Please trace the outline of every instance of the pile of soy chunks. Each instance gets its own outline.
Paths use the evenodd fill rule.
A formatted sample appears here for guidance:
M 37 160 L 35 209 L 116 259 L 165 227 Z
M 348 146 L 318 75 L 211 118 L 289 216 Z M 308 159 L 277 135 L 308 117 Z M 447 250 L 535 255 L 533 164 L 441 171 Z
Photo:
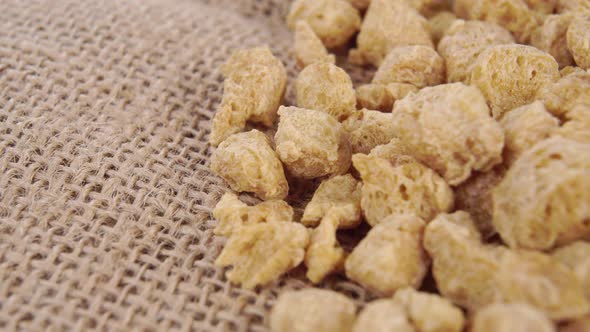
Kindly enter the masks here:
M 236 51 L 223 66 L 224 95 L 212 122 L 210 143 L 215 147 L 209 168 L 225 180 L 234 191 L 252 193 L 262 202 L 249 206 L 232 193 L 226 193 L 215 207 L 216 235 L 229 237 L 215 264 L 228 268 L 227 279 L 247 289 L 267 285 L 303 263 L 310 283 L 318 284 L 331 275 L 342 275 L 366 289 L 376 300 L 360 306 L 343 294 L 315 287 L 281 293 L 268 320 L 272 331 L 475 331 L 590 331 L 590 219 L 590 0 L 295 0 L 286 21 L 294 33 L 294 55 L 301 70 L 295 80 L 296 106 L 282 106 L 287 80 L 285 67 L 266 46 Z M 320 183 L 300 215 L 285 201 L 290 189 L 307 181 Z M 364 68 L 377 68 L 371 83 L 354 87 L 348 73 L 336 65 L 336 59 Z M 346 251 L 338 241 L 337 231 L 353 232 L 365 221 L 371 229 L 354 248 Z M 418 291 L 429 271 L 435 281 L 437 293 Z

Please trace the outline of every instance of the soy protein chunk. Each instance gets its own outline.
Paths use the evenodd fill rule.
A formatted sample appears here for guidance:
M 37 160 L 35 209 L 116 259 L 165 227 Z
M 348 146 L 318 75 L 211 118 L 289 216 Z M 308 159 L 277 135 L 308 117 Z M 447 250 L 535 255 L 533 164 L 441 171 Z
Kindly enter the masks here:
M 543 24 L 536 29 L 532 37 L 531 44 L 539 49 L 548 53 L 553 56 L 558 63 L 560 68 L 572 65 L 574 62 L 572 55 L 568 49 L 566 35 L 571 22 L 574 16 L 570 14 L 562 14 L 558 15 L 550 15 L 546 17 Z
M 322 42 L 306 21 L 300 20 L 295 24 L 295 37 L 294 50 L 297 63 L 301 69 L 313 63 L 318 62 L 335 63 L 335 57 L 333 54 L 329 54 Z
M 400 83 L 411 84 L 419 88 L 436 85 L 443 83 L 445 79 L 445 67 L 443 59 L 433 48 L 421 45 L 397 47 L 390 51 L 376 72 L 372 82 L 377 84 Z
M 375 147 L 379 145 L 388 143 L 391 139 L 395 137 L 395 132 L 392 113 L 385 113 L 365 109 L 357 111 L 345 121 L 343 123 L 344 128 L 349 134 L 353 153 L 363 153 L 367 154 Z
M 586 70 L 590 69 L 590 11 L 584 15 L 576 16 L 572 21 L 567 31 L 567 47 L 574 59 L 576 64 L 580 67 Z
M 304 262 L 308 269 L 306 274 L 307 278 L 314 283 L 318 283 L 323 280 L 326 276 L 341 268 L 344 264 L 345 252 L 339 244 L 336 238 L 336 232 L 340 223 L 340 219 L 335 209 L 331 209 L 326 216 L 323 217 L 319 226 L 312 231 L 311 236 L 310 243 L 307 249 Z
M 475 315 L 470 332 L 485 332 L 508 331 L 555 332 L 556 328 L 553 323 L 544 313 L 529 305 L 523 304 L 511 304 L 497 303 L 486 307 L 478 311 Z

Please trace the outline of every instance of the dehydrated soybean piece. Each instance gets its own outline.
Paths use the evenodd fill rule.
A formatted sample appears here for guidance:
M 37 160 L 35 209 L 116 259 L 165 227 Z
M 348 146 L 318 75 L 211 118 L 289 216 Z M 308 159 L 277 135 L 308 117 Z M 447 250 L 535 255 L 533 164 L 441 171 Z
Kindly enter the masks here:
M 296 60 L 299 67 L 303 68 L 313 63 L 318 62 L 335 63 L 335 57 L 333 54 L 329 54 L 322 42 L 306 21 L 301 20 L 296 22 L 295 31 L 295 36 L 294 51 Z
M 315 288 L 311 288 L 297 291 L 288 291 L 281 293 L 271 312 L 270 319 L 270 326 L 272 331 L 279 332 L 306 332 L 310 331 L 321 332 L 346 332 L 351 330 L 356 317 L 356 309 L 354 303 L 350 299 L 343 295 L 333 291 Z
M 232 193 L 225 193 L 222 197 L 213 210 L 213 216 L 218 222 L 214 232 L 217 235 L 230 235 L 243 226 L 263 222 L 284 222 L 293 220 L 293 210 L 289 204 L 281 200 L 271 200 L 260 203 L 254 206 L 249 206 L 238 199 L 236 195 Z
M 418 332 L 411 323 L 403 307 L 390 299 L 380 299 L 368 303 L 360 313 L 355 323 L 352 332 L 365 332 L 369 331 L 376 332 L 389 332 L 393 331 L 400 332 Z
M 345 257 L 345 253 L 343 249 L 339 244 L 336 238 L 336 232 L 340 224 L 340 219 L 334 207 L 323 217 L 319 226 L 312 231 L 311 236 L 310 243 L 307 249 L 305 257 L 305 264 L 308 268 L 306 277 L 314 283 L 318 283 L 331 273 L 343 267 Z
M 211 170 L 227 181 L 232 189 L 239 192 L 252 192 L 261 199 L 284 199 L 288 192 L 288 184 L 280 161 L 277 155 L 270 145 L 269 139 L 261 132 L 257 130 L 247 132 L 235 134 L 226 139 L 212 154 L 210 164 Z
M 555 332 L 556 328 L 550 319 L 544 313 L 529 305 L 525 304 L 512 304 L 498 303 L 487 306 L 475 313 L 472 324 L 471 332 L 485 332 L 508 331 Z
M 373 83 L 381 84 L 396 83 L 402 83 L 411 84 L 419 88 L 441 84 L 445 79 L 445 66 L 443 58 L 431 47 L 420 45 L 407 46 L 397 47 L 391 50 L 379 67 L 373 79 Z
M 584 105 L 580 104 L 573 109 L 572 111 L 568 112 L 563 125 L 554 132 L 554 136 L 559 136 L 582 143 L 590 144 L 590 105 Z
M 375 156 L 360 154 L 354 154 L 353 159 L 354 167 L 358 170 L 362 179 L 361 200 L 361 207 L 366 220 L 370 225 L 374 226 L 378 224 L 391 214 L 414 214 L 428 222 L 439 213 L 451 210 L 453 206 L 453 192 L 446 182 L 432 170 L 418 162 L 409 160 L 403 163 L 396 165 L 389 160 Z
M 325 112 L 294 107 L 287 107 L 281 106 L 279 110 L 280 119 L 275 137 L 276 151 L 287 169 L 292 175 L 302 178 L 314 178 L 332 174 L 344 174 L 349 169 L 351 156 L 350 142 L 346 133 L 339 122 L 333 117 Z
M 347 0 L 297 0 L 292 3 L 287 19 L 287 25 L 294 30 L 298 20 L 302 20 L 306 21 L 327 48 L 333 48 L 341 46 L 347 43 L 350 39 L 358 30 L 361 24 L 361 19 L 357 9 L 355 9 Z
M 418 88 L 412 84 L 402 83 L 391 83 L 386 85 L 380 84 L 367 84 L 359 86 L 356 91 L 357 103 L 357 107 L 362 109 L 364 108 L 370 110 L 377 110 L 385 112 L 391 112 L 394 104 L 398 100 L 402 99 L 411 92 L 417 92 Z
M 503 179 L 493 192 L 494 207 L 493 224 L 505 243 L 512 247 L 544 250 L 582 238 L 590 234 L 590 181 L 590 145 L 554 136 L 538 143 L 521 155 L 508 171 Z
M 489 116 L 489 109 L 482 94 L 477 88 L 457 83 L 424 88 L 417 93 L 409 95 L 395 104 L 393 115 L 396 135 L 409 153 L 418 160 L 435 170 L 444 177 L 447 182 L 452 185 L 458 185 L 467 179 L 473 170 L 486 171 L 502 161 L 501 154 L 504 143 L 504 137 L 501 127 Z
M 251 289 L 259 285 L 264 285 L 279 278 L 282 274 L 299 265 L 304 259 L 305 250 L 309 241 L 309 232 L 302 224 L 291 222 L 274 222 L 272 223 L 259 223 L 241 227 L 239 232 L 232 233 L 221 253 L 215 261 L 216 266 L 234 266 L 231 270 L 227 272 L 226 276 L 230 281 L 238 284 L 247 289 Z
M 356 96 L 351 79 L 347 73 L 342 69 L 330 63 L 315 63 L 308 66 L 300 72 L 295 83 L 298 107 L 316 110 L 325 112 L 335 117 L 339 120 L 342 120 L 349 116 L 356 108 Z
M 235 51 L 222 68 L 222 72 L 225 78 L 224 85 L 224 91 L 221 103 L 213 118 L 211 132 L 209 140 L 212 145 L 216 146 L 233 134 L 241 131 L 245 128 L 247 121 L 260 123 L 266 126 L 271 126 L 276 118 L 277 110 L 283 98 L 287 79 L 286 69 L 280 60 L 275 57 L 267 46 Z
M 398 289 L 410 286 L 415 288 L 419 288 L 428 269 L 429 259 L 422 247 L 422 237 L 425 225 L 423 220 L 413 215 L 392 215 L 371 229 L 367 235 L 354 249 L 346 260 L 345 267 L 347 277 L 355 281 L 379 295 L 391 295 Z
M 471 75 L 470 83 L 480 89 L 491 107 L 494 118 L 498 119 L 502 117 L 504 113 L 508 112 L 515 108 L 531 103 L 535 100 L 539 90 L 559 79 L 558 64 L 552 56 L 531 46 L 515 45 L 501 45 L 488 48 L 479 56 L 473 68 Z
M 361 210 L 360 206 L 361 192 L 361 183 L 356 180 L 351 174 L 345 174 L 347 175 L 335 176 L 322 182 L 315 192 L 311 200 L 305 208 L 301 221 L 304 225 L 314 227 L 318 225 L 322 219 L 330 213 L 335 216 L 338 221 L 337 228 L 344 229 L 357 227 L 361 220 Z
M 354 153 L 363 153 L 367 154 L 376 146 L 388 143 L 391 139 L 395 137 L 395 131 L 393 121 L 393 117 L 391 113 L 385 113 L 363 109 L 352 114 L 348 119 L 343 122 L 343 127 L 349 134 L 353 154 Z
M 532 35 L 531 44 L 539 49 L 552 55 L 558 63 L 560 67 L 565 67 L 573 64 L 573 58 L 567 47 L 567 41 L 566 36 L 568 28 L 574 16 L 571 14 L 562 14 L 558 15 L 550 15 L 546 17 L 542 25 L 539 26 Z
M 547 85 L 537 93 L 537 98 L 543 101 L 547 110 L 556 116 L 562 118 L 567 116 L 567 114 L 580 105 L 584 105 L 590 108 L 590 73 L 584 72 L 575 72 L 561 78 L 557 81 L 551 84 Z
M 434 43 L 437 44 L 445 34 L 452 24 L 457 20 L 457 16 L 453 13 L 448 11 L 441 11 L 429 19 L 428 23 L 429 23 L 430 30 Z
M 576 275 L 583 285 L 586 295 L 590 300 L 590 243 L 582 241 L 577 241 L 563 247 L 557 249 L 552 252 L 552 257 L 559 262 L 560 262 L 569 267 Z
M 586 70 L 590 69 L 590 11 L 584 15 L 576 16 L 572 21 L 568 28 L 566 37 L 567 41 L 567 46 L 575 61 L 578 66 Z

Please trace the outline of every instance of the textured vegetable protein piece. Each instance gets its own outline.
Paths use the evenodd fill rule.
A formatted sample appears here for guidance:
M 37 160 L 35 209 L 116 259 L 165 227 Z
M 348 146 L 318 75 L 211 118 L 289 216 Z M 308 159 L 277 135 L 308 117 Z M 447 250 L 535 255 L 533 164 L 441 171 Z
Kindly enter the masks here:
M 277 155 L 270 145 L 269 138 L 257 129 L 232 135 L 223 142 L 219 146 L 213 153 L 210 160 L 210 169 L 229 183 L 232 189 L 239 192 L 251 192 L 261 199 L 282 199 L 287 196 L 289 187 L 280 161 Z
M 393 121 L 393 117 L 391 113 L 385 113 L 363 109 L 354 113 L 342 123 L 344 128 L 349 134 L 353 154 L 354 153 L 363 153 L 367 154 L 376 146 L 388 143 L 391 139 L 395 137 L 395 131 Z
M 389 161 L 394 165 L 399 165 L 407 163 L 413 163 L 417 162 L 416 159 L 409 155 L 405 148 L 401 142 L 398 138 L 394 138 L 386 144 L 381 145 L 374 147 L 368 155 L 372 157 L 377 157 L 385 159 Z
M 218 225 L 214 230 L 214 234 L 227 236 L 235 232 L 243 226 L 263 222 L 285 222 L 293 220 L 293 210 L 286 201 L 278 200 L 271 200 L 260 203 L 254 206 L 249 206 L 238 199 L 236 195 L 232 193 L 225 193 L 215 207 L 213 211 L 214 218 L 218 221 Z
M 453 207 L 454 200 L 452 190 L 444 180 L 432 170 L 418 162 L 409 160 L 396 165 L 389 160 L 374 156 L 361 154 L 354 154 L 353 159 L 354 166 L 358 171 L 362 179 L 361 200 L 361 207 L 366 220 L 371 226 L 377 225 L 390 215 L 409 214 L 414 214 L 428 222 L 439 213 L 450 211 Z
M 456 20 L 447 30 L 438 45 L 438 51 L 445 60 L 447 82 L 451 83 L 454 82 L 462 82 L 469 83 L 470 78 L 473 67 L 478 56 L 487 48 L 495 45 L 510 44 L 514 43 L 514 39 L 510 32 L 499 25 L 489 22 Z
M 477 312 L 474 317 L 472 325 L 471 332 L 487 332 L 508 331 L 555 332 L 556 328 L 552 322 L 544 313 L 529 305 L 523 304 L 511 304 L 497 303 L 486 307 Z
M 360 313 L 356 321 L 352 330 L 354 332 L 365 332 L 369 331 L 376 332 L 389 332 L 393 331 L 400 332 L 418 332 L 411 323 L 403 307 L 389 299 L 380 299 L 368 303 Z
M 295 0 L 292 4 L 287 19 L 287 23 L 290 29 L 295 29 L 298 20 L 302 20 L 306 21 L 327 48 L 335 48 L 346 44 L 360 28 L 361 22 L 361 18 L 359 12 L 347 0 Z
M 348 229 L 353 228 L 359 225 L 361 221 L 361 210 L 360 206 L 361 192 L 361 183 L 355 179 L 351 174 L 336 176 L 325 180 L 319 185 L 312 198 L 305 208 L 301 221 L 305 226 L 314 227 L 318 225 L 322 219 L 330 213 L 338 220 L 337 228 L 342 229 Z
M 306 332 L 310 331 L 321 332 L 346 332 L 351 330 L 356 317 L 356 309 L 354 303 L 350 299 L 343 295 L 333 291 L 315 288 L 310 288 L 297 291 L 288 291 L 281 293 L 271 312 L 270 321 L 271 330 L 275 332 Z
M 465 324 L 465 319 L 462 311 L 453 305 L 450 301 L 439 296 L 439 295 L 420 292 L 412 288 L 405 288 L 397 291 L 393 298 L 393 302 L 403 307 L 410 320 L 418 332 L 462 332 Z
M 357 103 L 357 107 L 361 109 L 376 110 L 384 112 L 391 112 L 394 104 L 398 100 L 402 99 L 411 92 L 417 92 L 418 88 L 412 84 L 400 83 L 391 83 L 386 85 L 380 84 L 367 84 L 359 86 L 356 90 Z
M 429 33 L 427 20 L 411 7 L 404 1 L 376 0 L 372 0 L 362 24 L 360 32 L 357 37 L 357 48 L 350 51 L 349 56 L 349 60 L 353 63 L 361 65 L 368 64 L 375 66 L 379 66 L 383 60 L 392 49 L 396 47 L 412 45 L 422 45 L 434 47 Z
M 215 265 L 223 267 L 232 265 L 232 269 L 226 273 L 227 279 L 247 289 L 252 289 L 259 285 L 264 285 L 279 278 L 283 274 L 301 263 L 304 259 L 305 251 L 309 241 L 309 232 L 303 225 L 293 222 L 273 222 L 271 223 L 261 223 L 244 226 L 237 232 L 232 233 L 221 253 L 215 261 Z
M 558 64 L 552 56 L 531 46 L 519 45 L 500 45 L 486 49 L 478 58 L 473 68 L 470 83 L 480 89 L 491 107 L 494 118 L 498 119 L 502 117 L 504 113 L 508 112 L 515 108 L 531 103 L 536 99 L 537 92 L 541 89 L 559 79 Z
M 582 283 L 585 291 L 586 297 L 590 299 L 590 243 L 582 241 L 577 241 L 565 246 L 557 249 L 552 252 L 552 257 L 557 261 L 562 263 L 571 269 Z
M 414 94 L 409 95 L 395 104 L 393 115 L 396 135 L 409 153 L 418 160 L 440 173 L 450 185 L 458 185 L 467 179 L 473 170 L 485 172 L 502 161 L 501 154 L 504 143 L 504 137 L 501 127 L 489 116 L 489 109 L 482 94 L 477 88 L 459 83 L 454 83 L 425 88 Z
M 308 66 L 300 72 L 295 83 L 297 98 L 297 106 L 303 108 L 311 109 L 325 112 L 335 117 L 339 120 L 342 120 L 349 116 L 356 108 L 356 96 L 351 79 L 347 73 L 342 69 L 330 63 L 315 63 Z
M 580 104 L 571 111 L 567 113 L 566 121 L 562 126 L 555 131 L 554 136 L 559 136 L 582 143 L 590 144 L 590 105 L 586 105 Z
M 335 63 L 335 57 L 333 54 L 329 54 L 322 42 L 306 21 L 301 20 L 296 22 L 295 29 L 294 51 L 296 60 L 299 67 L 303 68 L 313 63 L 318 62 Z
M 377 84 L 400 83 L 411 84 L 419 88 L 436 85 L 443 83 L 445 79 L 445 66 L 443 58 L 431 47 L 419 45 L 396 47 L 390 51 L 381 64 L 376 72 L 372 82 Z
M 566 36 L 568 28 L 574 16 L 570 14 L 561 14 L 559 15 L 550 15 L 546 17 L 543 24 L 538 27 L 532 35 L 531 44 L 539 49 L 552 55 L 559 64 L 560 68 L 572 65 L 574 63 L 572 55 L 567 48 L 567 41 Z
M 400 288 L 409 287 L 419 288 L 428 269 L 429 259 L 422 247 L 422 237 L 425 225 L 423 220 L 413 215 L 392 215 L 382 221 L 370 230 L 366 237 L 357 245 L 345 261 L 345 268 L 347 277 L 357 282 L 366 288 L 379 295 L 386 296 L 391 295 Z
M 557 245 L 562 245 L 590 235 L 590 165 L 590 145 L 558 137 L 554 137 L 540 142 L 528 150 L 514 163 L 498 186 L 493 190 L 494 209 L 492 222 L 505 243 L 514 248 L 524 248 L 542 250 L 550 249 Z
M 505 136 L 504 163 L 509 166 L 528 149 L 537 143 L 551 136 L 559 127 L 559 120 L 547 112 L 542 102 L 536 101 L 531 104 L 519 107 L 507 113 L 499 122 L 504 130 Z
M 294 107 L 287 107 L 281 106 L 279 110 L 280 119 L 275 137 L 276 149 L 279 157 L 289 172 L 296 177 L 311 179 L 332 174 L 345 174 L 350 167 L 351 153 L 350 143 L 346 133 L 339 122 L 333 117 L 325 112 Z
M 447 31 L 451 26 L 457 19 L 457 17 L 454 13 L 447 11 L 442 11 L 432 17 L 428 20 L 430 30 L 434 44 L 438 44 Z
M 221 69 L 225 78 L 223 96 L 219 107 L 213 118 L 211 132 L 209 140 L 213 146 L 217 146 L 228 137 L 243 130 L 246 126 L 247 121 L 255 122 L 267 126 L 271 126 L 275 120 L 278 107 L 282 101 L 285 90 L 287 78 L 286 69 L 280 60 L 273 56 L 268 46 L 235 51 Z
M 590 11 L 584 15 L 578 16 L 574 18 L 568 28 L 566 37 L 567 41 L 567 46 L 575 61 L 578 66 L 586 70 L 590 69 Z
M 340 220 L 336 208 L 332 208 L 323 218 L 319 226 L 312 231 L 310 243 L 307 249 L 304 262 L 308 269 L 306 275 L 308 279 L 315 283 L 319 283 L 329 274 L 342 268 L 344 264 L 345 256 L 345 252 L 340 246 L 336 238 L 336 232 L 340 224 Z
M 546 86 L 537 93 L 537 98 L 543 101 L 547 110 L 554 115 L 558 117 L 563 118 L 575 108 L 581 105 L 585 105 L 590 107 L 590 73 L 584 72 L 575 72 L 559 79 L 558 81 Z

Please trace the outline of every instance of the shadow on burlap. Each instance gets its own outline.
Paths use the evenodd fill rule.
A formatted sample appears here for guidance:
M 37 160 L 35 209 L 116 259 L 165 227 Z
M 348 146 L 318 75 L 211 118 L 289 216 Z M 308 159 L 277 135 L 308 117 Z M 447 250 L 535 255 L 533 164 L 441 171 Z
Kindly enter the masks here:
M 284 290 L 309 286 L 300 268 L 281 280 L 253 293 L 230 285 L 213 262 L 225 241 L 212 235 L 211 209 L 227 188 L 224 182 L 210 173 L 207 160 L 210 152 L 207 142 L 211 118 L 222 94 L 222 79 L 218 67 L 234 49 L 267 43 L 289 68 L 291 83 L 295 72 L 290 52 L 292 39 L 283 22 L 289 3 L 276 0 L 213 1 L 97 0 L 56 0 L 36 1 L 6 0 L 0 2 L 0 329 L 41 331 L 82 330 L 126 331 L 130 330 L 267 331 L 268 313 L 277 295 Z M 369 296 L 361 288 L 336 276 L 322 285 L 344 292 L 362 304 Z M 291 88 L 286 103 L 294 101 Z

